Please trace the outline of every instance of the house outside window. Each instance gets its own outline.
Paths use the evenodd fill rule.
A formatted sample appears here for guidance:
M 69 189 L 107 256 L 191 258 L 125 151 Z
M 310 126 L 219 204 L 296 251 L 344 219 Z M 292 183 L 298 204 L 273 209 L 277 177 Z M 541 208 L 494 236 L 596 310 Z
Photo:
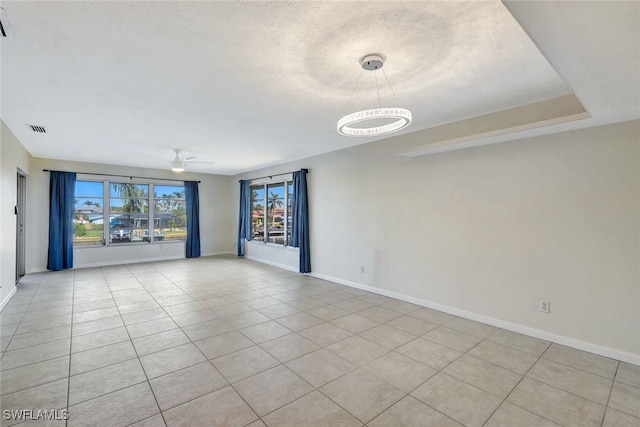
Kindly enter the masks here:
M 82 181 L 78 180 L 76 184 L 74 214 L 73 224 L 74 224 L 73 242 L 74 246 L 81 246 L 102 245 L 104 232 L 104 225 L 103 221 L 104 211 L 103 182 L 91 181 Z
M 77 246 L 139 244 L 169 241 L 182 241 L 186 239 L 186 207 L 184 186 L 152 183 L 85 180 L 79 179 L 76 183 L 76 191 L 74 217 L 74 229 L 73 244 Z

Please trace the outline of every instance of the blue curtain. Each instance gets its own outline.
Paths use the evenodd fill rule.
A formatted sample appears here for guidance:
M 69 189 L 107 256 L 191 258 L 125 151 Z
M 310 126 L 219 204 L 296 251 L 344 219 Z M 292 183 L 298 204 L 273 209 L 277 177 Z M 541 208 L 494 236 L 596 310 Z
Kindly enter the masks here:
M 186 256 L 186 258 L 193 258 L 201 256 L 199 221 L 199 201 L 198 182 L 194 181 L 185 181 L 185 191 L 187 222 Z
M 237 256 L 244 256 L 244 249 L 243 240 L 251 238 L 251 197 L 250 182 L 246 180 L 240 180 L 240 193 L 239 216 L 239 223 L 237 245 Z
M 299 270 L 302 274 L 311 272 L 310 252 L 309 231 L 309 214 L 306 176 L 308 169 L 303 169 L 293 173 L 293 205 L 292 228 L 292 246 L 299 247 Z
M 49 219 L 49 240 L 47 269 L 57 271 L 73 267 L 73 221 L 75 198 L 76 173 L 68 172 L 50 171 L 50 196 Z

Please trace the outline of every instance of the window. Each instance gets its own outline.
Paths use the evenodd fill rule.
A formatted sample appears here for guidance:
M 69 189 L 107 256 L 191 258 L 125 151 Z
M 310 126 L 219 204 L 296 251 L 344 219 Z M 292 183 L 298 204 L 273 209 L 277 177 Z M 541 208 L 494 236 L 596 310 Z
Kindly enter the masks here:
M 149 236 L 149 184 L 117 183 L 110 183 L 109 238 L 109 242 L 114 244 L 132 242 L 139 243 L 150 241 Z
M 287 182 L 287 217 L 286 215 L 287 221 L 287 246 L 291 245 L 292 220 L 293 214 L 293 182 L 289 181 L 291 182 Z
M 281 182 L 271 183 L 251 186 L 252 228 L 252 240 L 287 246 L 290 242 L 292 205 L 291 199 L 292 191 L 292 181 L 283 181 Z
M 264 241 L 264 226 L 265 202 L 264 198 L 265 192 L 264 186 L 252 186 L 251 189 L 252 223 L 252 240 Z
M 103 218 L 103 183 L 92 181 L 76 181 L 74 212 L 74 224 L 73 245 L 95 245 L 102 244 L 103 240 L 103 231 L 104 227 Z
M 285 216 L 284 193 L 285 183 L 280 183 L 278 184 L 272 184 L 267 186 L 267 190 L 268 194 L 267 199 L 267 227 L 268 233 L 266 242 L 278 244 L 285 244 Z
M 154 240 L 158 241 L 167 240 L 182 240 L 186 239 L 186 207 L 184 186 L 176 186 L 154 185 L 154 210 L 153 214 L 154 226 Z
M 109 245 L 149 243 L 161 241 L 180 241 L 186 239 L 186 207 L 184 186 L 142 183 L 76 180 L 76 188 L 73 241 L 75 246 L 100 245 Z

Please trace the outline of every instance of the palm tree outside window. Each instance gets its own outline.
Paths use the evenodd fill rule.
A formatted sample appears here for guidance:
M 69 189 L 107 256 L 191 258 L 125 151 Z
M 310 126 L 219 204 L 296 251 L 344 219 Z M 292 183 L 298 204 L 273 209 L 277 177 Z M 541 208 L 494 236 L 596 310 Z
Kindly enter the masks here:
M 267 243 L 281 244 L 281 245 L 285 244 L 285 213 L 284 209 L 285 191 L 285 183 L 278 183 L 276 184 L 271 184 L 267 186 L 268 198 L 268 214 L 267 218 L 268 230 L 268 236 Z
M 111 183 L 110 188 L 109 243 L 141 243 L 145 241 L 145 231 L 148 235 L 149 221 L 149 184 L 123 183 Z
M 265 184 L 251 185 L 251 202 L 252 220 L 251 225 L 252 235 L 251 240 L 274 244 L 287 246 L 290 240 L 291 206 L 291 194 L 292 190 L 290 181 L 282 181 Z

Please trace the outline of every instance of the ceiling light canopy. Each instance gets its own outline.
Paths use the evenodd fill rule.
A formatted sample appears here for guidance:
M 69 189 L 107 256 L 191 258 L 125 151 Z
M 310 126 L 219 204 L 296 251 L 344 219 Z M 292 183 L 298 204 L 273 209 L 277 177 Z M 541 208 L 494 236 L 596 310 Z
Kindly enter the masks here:
M 363 70 L 375 72 L 374 73 L 379 104 L 378 108 L 364 110 L 349 114 L 341 118 L 337 123 L 337 130 L 341 135 L 358 137 L 375 136 L 398 131 L 410 125 L 412 121 L 412 114 L 408 109 L 397 107 L 382 107 L 380 100 L 380 92 L 378 83 L 377 72 L 382 71 L 391 91 L 396 96 L 382 67 L 386 58 L 381 54 L 369 54 L 360 59 L 360 63 Z

